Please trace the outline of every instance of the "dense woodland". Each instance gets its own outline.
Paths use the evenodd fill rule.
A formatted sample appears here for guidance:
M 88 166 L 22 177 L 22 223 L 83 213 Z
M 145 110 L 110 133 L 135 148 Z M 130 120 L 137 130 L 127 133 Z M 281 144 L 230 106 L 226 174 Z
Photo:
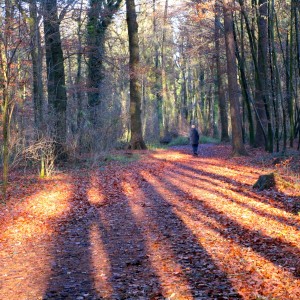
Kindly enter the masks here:
M 88 300 L 201 300 L 217 299 L 248 300 L 300 300 L 300 23 L 300 0 L 47 0 L 0 0 L 0 174 L 0 299 L 59 300 L 65 299 Z M 200 145 L 193 155 L 189 137 L 193 124 L 200 131 Z
M 4 193 L 9 169 L 30 160 L 41 165 L 41 175 L 45 175 L 53 166 L 54 160 L 65 160 L 116 148 L 144 149 L 150 144 L 169 141 L 179 136 L 187 136 L 190 124 L 196 124 L 202 136 L 210 136 L 225 142 L 231 141 L 234 156 L 247 154 L 245 146 L 261 147 L 270 152 L 285 151 L 288 147 L 300 148 L 300 1 L 250 0 L 196 1 L 141 0 L 1 0 L 0 26 L 1 136 Z

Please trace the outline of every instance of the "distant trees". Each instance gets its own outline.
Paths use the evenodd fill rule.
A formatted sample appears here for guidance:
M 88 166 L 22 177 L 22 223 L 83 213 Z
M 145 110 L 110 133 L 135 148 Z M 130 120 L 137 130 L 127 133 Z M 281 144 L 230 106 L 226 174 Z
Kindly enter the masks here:
M 298 134 L 296 122 L 299 113 L 299 70 L 298 66 L 299 44 L 299 1 L 284 1 L 280 4 L 272 0 L 262 0 L 254 1 L 240 0 L 232 4 L 233 10 L 233 31 L 235 42 L 235 56 L 238 63 L 239 81 L 235 89 L 237 92 L 239 109 L 242 113 L 242 128 L 244 143 L 248 141 L 252 146 L 263 147 L 270 152 L 282 150 L 286 151 L 288 138 L 290 148 Z M 224 63 L 222 51 L 220 52 L 219 43 L 222 39 L 222 35 L 217 30 L 223 27 L 222 20 L 226 23 L 226 15 L 217 15 L 222 1 L 215 1 L 215 6 L 212 1 L 197 1 L 197 21 L 201 26 L 198 36 L 202 38 L 201 43 L 205 44 L 203 38 L 207 41 L 206 47 L 201 47 L 201 51 L 207 56 L 205 60 L 211 61 L 207 55 L 211 50 L 209 40 L 204 38 L 208 31 L 212 31 L 212 27 L 209 22 L 212 18 L 213 12 L 215 16 L 215 28 L 216 72 L 220 74 L 220 69 Z M 227 95 L 229 101 L 231 97 L 229 89 Z M 234 125 L 231 120 L 232 133 L 234 131 Z M 218 95 L 220 95 L 220 84 L 218 84 Z M 282 15 L 289 15 L 289 18 L 283 18 Z M 217 74 L 218 83 L 221 79 Z

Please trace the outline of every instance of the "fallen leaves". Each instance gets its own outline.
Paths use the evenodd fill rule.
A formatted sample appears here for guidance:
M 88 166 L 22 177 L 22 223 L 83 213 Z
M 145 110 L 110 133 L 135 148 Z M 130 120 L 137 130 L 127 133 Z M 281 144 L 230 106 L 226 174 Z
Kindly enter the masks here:
M 189 155 L 190 148 L 181 148 L 144 153 L 140 161 L 132 162 L 128 165 L 115 161 L 111 162 L 104 168 L 93 170 L 70 171 L 47 180 L 37 180 L 33 175 L 26 178 L 18 173 L 12 178 L 17 189 L 9 189 L 10 201 L 8 206 L 0 210 L 1 223 L 0 246 L 0 294 L 11 300 L 18 299 L 60 299 L 64 297 L 75 299 L 212 299 L 300 299 L 300 220 L 298 215 L 294 214 L 292 208 L 299 199 L 300 193 L 289 186 L 286 194 L 283 186 L 281 190 L 254 191 L 252 186 L 260 174 L 266 172 L 266 164 L 262 167 L 252 162 L 262 154 L 255 150 L 253 157 L 230 158 L 230 148 L 226 146 L 201 145 L 199 158 Z M 287 168 L 292 159 L 272 167 Z

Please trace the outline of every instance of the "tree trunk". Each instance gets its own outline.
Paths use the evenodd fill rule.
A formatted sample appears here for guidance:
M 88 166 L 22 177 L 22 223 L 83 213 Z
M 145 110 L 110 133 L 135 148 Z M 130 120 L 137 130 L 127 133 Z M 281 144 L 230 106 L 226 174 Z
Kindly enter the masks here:
M 271 0 L 269 7 L 269 52 L 270 68 L 271 78 L 272 96 L 275 126 L 275 133 L 274 138 L 276 145 L 276 152 L 279 152 L 279 97 L 281 94 L 281 89 L 280 87 L 281 83 L 280 79 L 277 75 L 278 68 L 277 61 L 277 57 L 275 45 L 274 28 L 274 13 L 275 9 L 274 4 L 274 0 Z
M 42 57 L 41 40 L 39 28 L 39 22 L 37 12 L 37 7 L 36 0 L 31 0 L 29 4 L 30 12 L 30 17 L 32 21 L 30 23 L 31 45 L 32 70 L 33 74 L 33 92 L 34 114 L 34 119 L 36 128 L 39 132 L 43 130 L 44 116 L 43 104 L 44 102 L 43 81 L 42 66 Z
M 55 144 L 57 159 L 65 159 L 66 157 L 65 147 L 67 130 L 66 123 L 67 96 L 65 82 L 64 60 L 61 42 L 60 31 L 59 29 L 60 23 L 58 16 L 57 0 L 44 0 L 44 29 L 46 53 L 47 77 L 48 101 L 50 122 L 52 125 L 51 131 Z
M 0 19 L 3 23 L 5 38 L 1 38 L 0 43 L 0 86 L 2 94 L 2 103 L 1 107 L 2 119 L 2 134 L 3 138 L 2 155 L 2 173 L 3 177 L 2 190 L 2 197 L 1 201 L 4 205 L 6 203 L 7 189 L 8 185 L 9 165 L 9 161 L 10 127 L 10 123 L 13 110 L 14 106 L 12 96 L 12 90 L 10 90 L 11 86 L 17 82 L 12 82 L 15 75 L 10 68 L 10 64 L 14 61 L 14 56 L 15 56 L 18 45 L 14 48 L 12 37 L 11 24 L 11 20 L 13 19 L 12 14 L 13 9 L 9 0 L 5 0 L 4 9 L 4 21 L 1 17 Z
M 295 0 L 291 0 L 291 13 L 290 24 L 289 43 L 289 47 L 287 50 L 287 52 L 289 48 L 289 57 L 287 54 L 287 58 L 289 66 L 289 74 L 286 75 L 290 78 L 288 78 L 288 82 L 289 86 L 287 88 L 289 92 L 288 103 L 288 110 L 290 126 L 290 147 L 293 147 L 294 135 L 294 102 L 293 83 L 294 55 L 294 23 L 296 11 L 296 4 Z
M 153 28 L 155 55 L 154 61 L 155 69 L 155 83 L 154 88 L 155 86 L 156 107 L 157 116 L 158 128 L 157 127 L 158 134 L 160 138 L 163 136 L 163 122 L 162 93 L 161 91 L 162 87 L 161 85 L 162 83 L 160 66 L 159 53 L 159 49 L 158 32 L 156 10 L 156 0 L 153 0 Z
M 286 100 L 283 96 L 281 85 L 281 78 L 278 66 L 279 65 L 275 64 L 276 70 L 276 74 L 278 82 L 278 86 L 281 100 L 281 104 L 283 121 L 283 147 L 282 152 L 285 152 L 287 145 L 287 119 L 286 104 Z M 286 72 L 286 78 L 288 78 L 287 60 L 283 49 L 281 34 L 279 29 L 278 18 L 275 10 L 274 9 L 274 14 L 276 26 L 276 31 L 279 41 L 281 51 L 283 58 L 284 63 Z M 276 52 L 276 51 L 274 51 L 275 56 L 277 59 Z
M 243 57 L 241 57 L 239 49 L 237 42 L 237 39 L 235 31 L 235 25 L 233 30 L 234 34 L 236 50 L 236 57 L 238 61 L 238 65 L 240 73 L 240 80 L 247 109 L 248 118 L 249 126 L 249 131 L 250 145 L 254 146 L 254 127 L 252 115 L 251 105 L 253 106 L 257 117 L 259 121 L 259 126 L 263 127 L 262 126 L 261 122 L 251 96 L 250 90 L 246 76 L 244 61 Z M 264 129 L 262 128 L 264 135 L 265 135 Z
M 244 7 L 244 0 L 239 0 L 239 1 L 241 8 L 241 12 L 244 18 L 247 32 L 249 40 L 249 45 L 251 50 L 251 54 L 255 70 L 255 81 L 256 87 L 258 87 L 260 83 L 261 80 L 259 76 L 260 75 L 258 71 L 257 52 L 257 46 L 255 42 L 255 31 L 254 27 L 255 22 L 254 21 L 254 17 L 252 17 L 252 21 L 251 25 L 247 14 Z M 258 112 L 258 107 L 257 109 L 256 104 L 253 104 L 254 110 L 255 108 L 256 116 L 257 126 L 260 126 L 260 132 L 264 138 L 265 145 L 267 145 L 268 139 L 267 141 L 267 136 L 263 122 L 261 119 L 261 114 L 265 112 L 263 111 Z M 256 1 L 252 1 L 252 10 L 255 10 L 256 5 Z M 263 142 L 260 137 L 260 143 L 263 144 Z M 256 142 L 255 141 L 256 146 L 258 146 Z M 256 99 L 256 94 L 255 97 Z
M 83 119 L 84 114 L 83 107 L 83 98 L 84 96 L 82 90 L 83 81 L 82 72 L 83 45 L 82 47 L 83 39 L 82 34 L 83 34 L 82 30 L 83 24 L 82 11 L 83 13 L 83 2 L 84 0 L 81 1 L 80 12 L 78 18 L 77 36 L 78 40 L 77 66 L 76 79 L 75 77 L 76 93 L 77 106 L 76 127 L 76 131 L 78 135 L 79 152 L 80 151 L 81 152 L 84 143 L 82 138 L 83 136 Z
M 296 38 L 297 54 L 298 72 L 300 78 L 300 28 L 299 16 L 300 8 L 300 0 L 295 0 L 295 28 Z
M 88 55 L 88 85 L 89 89 L 88 96 L 88 103 L 90 112 L 89 116 L 92 126 L 96 127 L 99 116 L 98 117 L 98 112 L 101 101 L 101 90 L 104 77 L 104 67 L 103 63 L 105 48 L 105 37 L 108 26 L 111 24 L 113 17 L 121 4 L 121 0 L 90 0 L 90 7 L 88 12 L 87 33 Z
M 235 44 L 233 30 L 233 15 L 232 10 L 234 6 L 234 0 L 224 0 L 223 5 L 224 19 L 225 39 L 226 51 L 227 63 L 228 85 L 228 91 L 230 103 L 230 110 L 232 129 L 232 137 L 233 155 L 247 155 L 243 142 L 242 131 L 242 126 L 238 93 L 239 91 L 237 79 L 237 69 L 235 53 Z
M 273 152 L 273 131 L 271 122 L 270 109 L 269 99 L 268 92 L 268 76 L 267 67 L 268 45 L 268 4 L 267 0 L 259 0 L 258 27 L 258 41 L 257 66 L 258 66 L 256 82 L 256 107 L 259 115 L 264 127 L 268 129 L 268 137 L 266 142 L 265 147 L 269 152 Z M 257 125 L 259 121 L 257 119 L 256 134 L 256 146 L 264 146 L 264 136 L 261 127 Z
M 4 82 L 4 84 L 2 88 L 3 99 L 2 110 L 2 123 L 3 129 L 2 127 L 3 142 L 2 163 L 3 169 L 2 173 L 3 175 L 2 196 L 2 201 L 4 204 L 6 200 L 7 188 L 8 184 L 9 164 L 9 136 L 10 122 L 10 118 L 11 102 L 9 98 L 9 94 L 8 89 L 7 82 Z M 1 72 L 3 76 L 2 69 L 1 71 Z
M 139 69 L 140 65 L 139 56 L 139 47 L 138 26 L 134 0 L 126 0 L 126 14 L 128 30 L 129 44 L 129 50 L 130 58 L 129 62 L 130 82 L 130 106 L 131 128 L 131 138 L 130 145 L 131 149 L 145 149 L 147 148 L 143 139 L 142 132 L 141 109 L 141 87 L 139 81 Z
M 165 49 L 166 39 L 166 30 L 168 11 L 168 0 L 165 0 L 164 18 L 163 21 L 162 41 L 161 52 L 161 60 L 162 64 L 161 71 L 161 77 L 162 83 L 161 81 L 162 93 L 162 107 L 163 111 L 162 116 L 163 126 L 164 136 L 168 135 L 169 127 L 168 121 L 167 106 L 169 101 L 168 96 L 168 86 L 167 82 L 166 65 Z
M 229 142 L 228 125 L 227 108 L 222 77 L 221 63 L 220 58 L 220 22 L 219 11 L 219 7 L 216 3 L 215 24 L 215 44 L 216 56 L 215 61 L 216 59 L 217 77 L 217 85 L 218 101 L 220 117 L 221 125 L 221 141 L 224 142 Z

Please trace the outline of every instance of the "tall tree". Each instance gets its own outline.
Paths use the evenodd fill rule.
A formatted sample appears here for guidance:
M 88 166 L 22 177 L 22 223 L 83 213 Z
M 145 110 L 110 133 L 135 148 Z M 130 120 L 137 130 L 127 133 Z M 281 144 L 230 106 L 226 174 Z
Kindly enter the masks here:
M 24 34 L 25 30 L 25 21 L 22 15 L 18 15 L 15 3 L 9 0 L 5 0 L 3 4 L 0 8 L 0 89 L 2 132 L 2 138 L 1 159 L 3 179 L 2 188 L 3 195 L 2 202 L 5 203 L 10 163 L 11 149 L 11 125 L 13 117 L 13 113 L 17 102 L 20 101 L 20 89 L 25 81 L 20 75 L 21 73 L 21 68 L 26 69 L 20 62 L 21 53 L 25 53 L 25 48 L 28 48 L 27 40 Z
M 129 44 L 129 52 L 130 56 L 129 63 L 130 85 L 130 108 L 131 130 L 131 136 L 130 147 L 133 149 L 145 149 L 147 148 L 143 139 L 142 131 L 141 108 L 141 86 L 139 82 L 139 71 L 140 65 L 139 48 L 138 25 L 135 4 L 135 0 L 126 0 L 126 17 L 128 30 Z
M 163 101 L 161 89 L 162 89 L 161 68 L 159 53 L 158 23 L 157 20 L 157 5 L 156 0 L 153 0 L 153 24 L 154 46 L 154 52 L 155 50 L 154 59 L 154 64 L 155 80 L 154 89 L 155 87 L 156 109 L 158 126 L 157 126 L 159 136 L 161 137 L 163 133 L 163 116 L 162 101 Z
M 240 51 L 238 45 L 237 36 L 235 26 L 234 27 L 234 33 L 236 49 L 236 56 L 238 61 L 238 65 L 240 73 L 240 81 L 243 93 L 243 95 L 247 109 L 248 120 L 249 126 L 249 137 L 250 145 L 254 146 L 254 126 L 253 122 L 251 106 L 253 106 L 256 113 L 256 115 L 258 115 L 258 113 L 252 99 L 247 79 L 246 77 L 245 64 L 244 50 L 243 35 L 242 27 L 243 25 L 241 21 L 241 36 L 242 34 L 241 40 L 242 40 L 241 44 L 242 44 L 241 54 L 240 56 Z M 262 126 L 261 122 L 259 122 L 260 126 Z M 258 119 L 260 121 L 259 116 L 257 116 Z M 265 133 L 264 130 L 263 133 Z
M 256 76 L 256 102 L 255 104 L 261 121 L 264 127 L 267 128 L 268 136 L 267 141 L 264 141 L 264 137 L 263 133 L 262 128 L 259 124 L 259 120 L 257 118 L 256 134 L 255 138 L 256 146 L 261 146 L 265 145 L 266 149 L 273 153 L 273 132 L 271 120 L 270 109 L 268 86 L 268 73 L 267 69 L 268 55 L 268 0 L 259 0 L 258 17 L 258 43 L 257 60 L 257 64 L 258 68 Z
M 228 90 L 230 105 L 230 110 L 232 129 L 232 137 L 233 155 L 246 155 L 247 153 L 243 143 L 242 128 L 239 100 L 239 90 L 237 78 L 237 64 L 236 62 L 235 49 L 236 51 L 233 28 L 233 12 L 235 1 L 233 0 L 223 0 L 224 25 L 225 33 L 225 42 L 226 48 L 227 66 L 228 86 Z
M 162 34 L 161 51 L 161 76 L 162 84 L 161 82 L 162 92 L 162 104 L 163 114 L 162 123 L 165 137 L 168 133 L 169 129 L 169 123 L 168 119 L 169 119 L 167 114 L 166 109 L 168 101 L 168 85 L 167 81 L 166 64 L 166 38 L 167 30 L 166 25 L 167 27 L 168 9 L 168 0 L 165 0 L 165 4 L 163 22 Z
M 218 1 L 216 1 L 215 12 L 215 52 L 216 50 L 215 57 L 216 63 L 217 81 L 217 85 L 218 101 L 219 109 L 221 124 L 221 141 L 225 142 L 229 142 L 228 127 L 228 122 L 226 102 L 225 94 L 224 89 L 224 84 L 222 78 L 221 58 L 220 43 L 220 7 Z
M 34 113 L 34 118 L 36 127 L 38 131 L 40 131 L 44 121 L 44 113 L 43 108 L 44 100 L 43 83 L 42 62 L 42 58 L 41 39 L 39 27 L 39 21 L 37 9 L 37 0 L 30 0 L 29 4 L 30 16 L 31 20 L 30 24 L 31 44 L 32 73 L 33 75 L 33 91 Z
M 66 157 L 65 148 L 67 128 L 66 120 L 67 98 L 65 79 L 64 60 L 61 41 L 60 28 L 60 21 L 58 17 L 58 13 L 57 0 L 44 0 L 43 4 L 44 4 L 43 10 L 44 16 L 44 29 L 46 53 L 47 77 L 48 104 L 49 106 L 49 115 L 51 126 L 51 134 L 54 140 L 56 149 L 56 153 L 59 159 L 63 159 Z
M 103 64 L 105 49 L 105 36 L 108 28 L 112 21 L 114 15 L 119 8 L 122 0 L 90 0 L 90 5 L 88 13 L 87 31 L 88 57 L 88 84 L 89 88 L 88 97 L 88 103 L 90 110 L 90 120 L 94 127 L 97 123 L 97 117 L 98 108 L 101 102 L 101 89 L 104 76 L 104 64 Z

